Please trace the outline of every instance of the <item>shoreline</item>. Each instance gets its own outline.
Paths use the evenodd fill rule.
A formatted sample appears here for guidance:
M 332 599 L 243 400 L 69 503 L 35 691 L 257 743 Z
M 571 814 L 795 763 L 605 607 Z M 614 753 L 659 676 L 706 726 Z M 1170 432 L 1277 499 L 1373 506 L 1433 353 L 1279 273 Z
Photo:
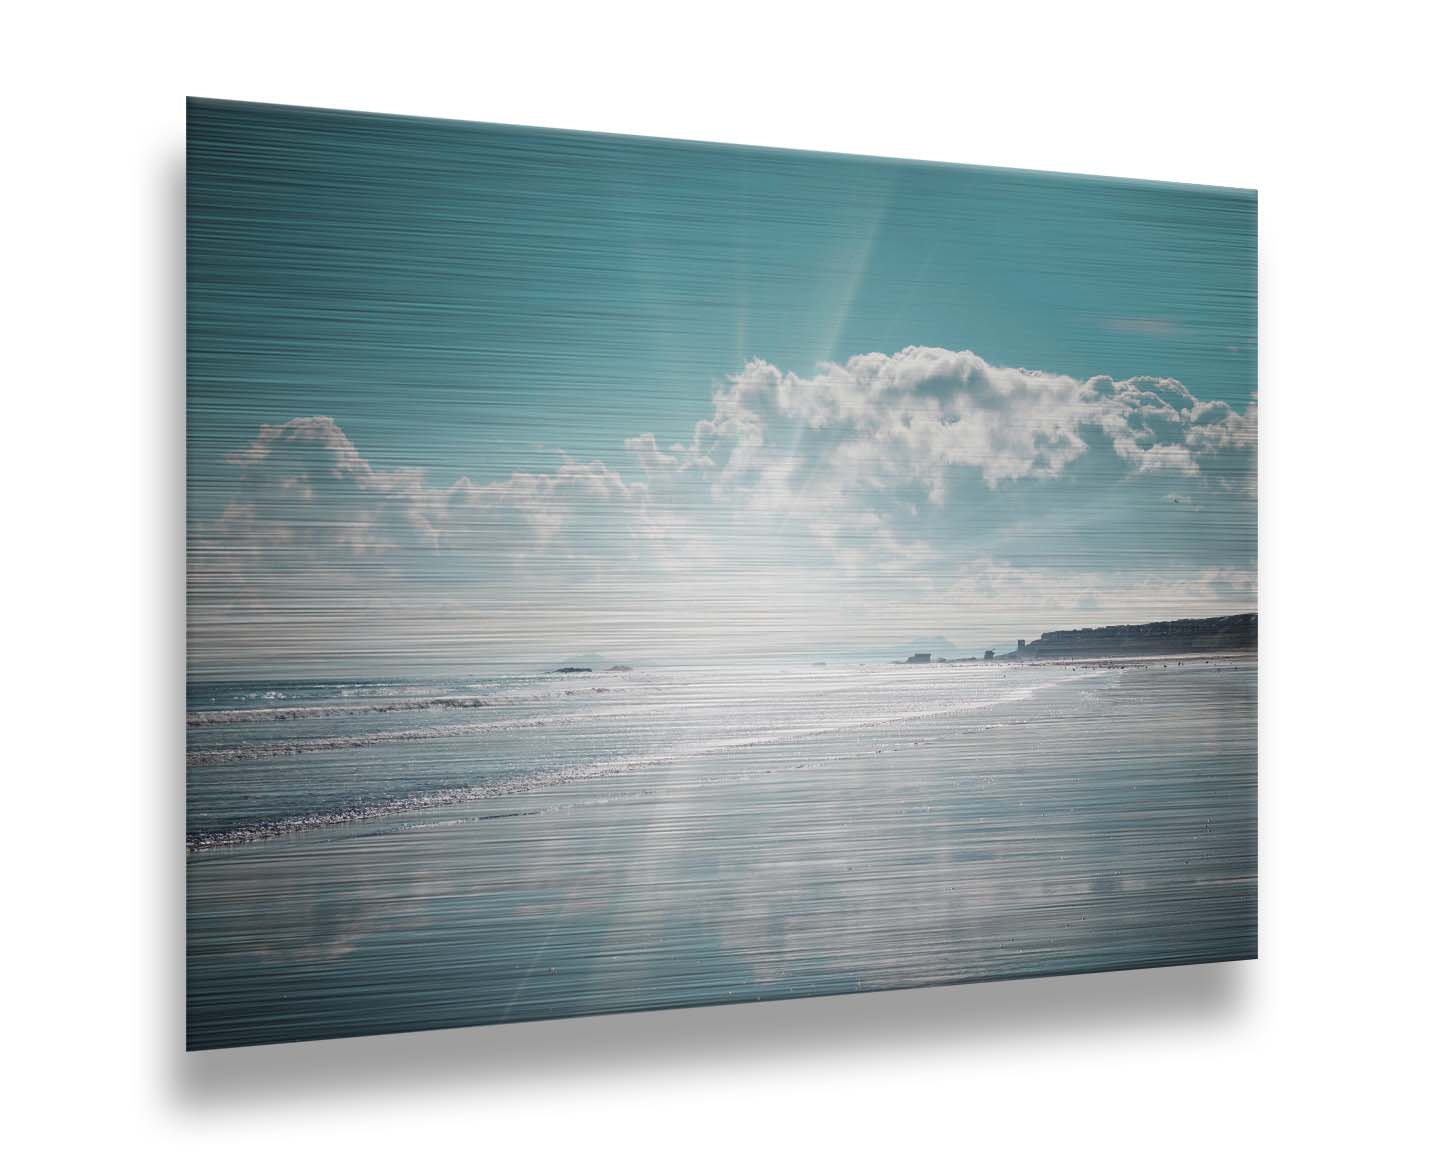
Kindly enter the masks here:
M 766 687 L 738 697 L 710 733 L 724 748 L 664 747 L 677 755 L 603 777 L 574 778 L 523 797 L 445 795 L 445 802 L 194 851 L 187 856 L 190 1042 L 198 1048 L 400 1030 L 441 1021 L 469 1024 L 1017 976 L 1044 970 L 1218 960 L 1252 953 L 1255 933 L 1255 660 L 1211 656 L 1107 660 L 923 677 L 854 675 L 855 692 L 831 700 L 824 732 L 814 736 L 813 698 L 796 683 L 778 711 Z M 752 743 L 766 717 L 786 739 L 767 747 Z M 359 1004 L 338 993 L 353 987 L 379 990 Z
M 422 816 L 440 810 L 489 801 L 540 795 L 551 789 L 628 775 L 649 765 L 676 760 L 687 754 L 674 750 L 638 756 L 623 755 L 594 764 L 526 771 L 517 769 L 502 776 L 465 785 L 295 814 L 233 828 L 185 833 L 185 852 L 187 857 L 293 838 L 301 834 L 368 825 L 388 817 Z M 1205 666 L 1236 667 L 1255 660 L 1255 652 L 1106 657 L 1072 660 L 960 661 L 914 666 L 935 669 L 954 667 L 991 669 L 1005 680 L 1012 671 L 1097 673 Z M 187 773 L 196 768 L 227 766 L 240 761 L 264 759 L 260 747 L 230 751 L 187 752 Z M 447 738 L 466 735 L 480 737 L 500 731 L 525 729 L 526 723 L 513 728 L 463 724 L 436 734 Z M 407 730 L 385 734 L 377 742 L 385 744 L 424 743 L 428 735 Z M 1004 698 L 955 711 L 955 718 L 1001 711 L 1010 701 Z M 817 735 L 832 735 L 854 724 L 849 721 L 824 733 L 803 732 L 779 738 L 803 741 Z M 341 740 L 315 751 L 344 751 L 351 745 Z M 902 714 L 875 723 L 897 723 L 915 718 Z M 1072 681 L 1064 680 L 1040 688 L 1061 689 Z M 299 750 L 291 746 L 282 749 L 284 761 Z M 375 747 L 373 734 L 357 747 Z M 858 668 L 891 667 L 887 665 L 854 665 Z

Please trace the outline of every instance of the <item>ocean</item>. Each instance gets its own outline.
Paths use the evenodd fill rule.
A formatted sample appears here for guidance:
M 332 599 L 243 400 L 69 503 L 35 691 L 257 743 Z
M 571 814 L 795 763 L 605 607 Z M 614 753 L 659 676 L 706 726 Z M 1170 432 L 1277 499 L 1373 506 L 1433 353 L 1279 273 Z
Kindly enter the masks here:
M 1062 664 L 971 663 L 634 670 L 434 680 L 191 684 L 187 708 L 187 1045 L 200 1048 L 1250 957 L 1256 955 L 1256 660 L 1243 656 Z

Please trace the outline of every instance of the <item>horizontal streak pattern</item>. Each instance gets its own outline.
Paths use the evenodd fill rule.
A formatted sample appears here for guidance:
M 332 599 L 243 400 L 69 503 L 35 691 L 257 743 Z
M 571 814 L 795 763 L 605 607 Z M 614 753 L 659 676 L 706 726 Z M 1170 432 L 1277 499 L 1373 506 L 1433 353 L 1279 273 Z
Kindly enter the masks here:
M 382 746 L 375 761 L 353 765 L 348 792 L 314 757 L 292 756 L 257 805 L 320 812 L 342 795 L 409 782 L 419 802 L 324 827 L 190 855 L 189 1043 L 202 1047 L 1086 970 L 1251 957 L 1256 949 L 1254 660 L 1211 658 L 1129 665 L 819 669 L 770 676 L 632 674 L 633 710 L 619 720 L 602 707 L 556 720 L 567 738 L 526 752 L 602 764 L 617 743 L 654 749 L 604 773 L 517 771 L 512 791 L 435 797 L 435 782 L 509 771 L 529 755 L 486 769 L 484 741 Z

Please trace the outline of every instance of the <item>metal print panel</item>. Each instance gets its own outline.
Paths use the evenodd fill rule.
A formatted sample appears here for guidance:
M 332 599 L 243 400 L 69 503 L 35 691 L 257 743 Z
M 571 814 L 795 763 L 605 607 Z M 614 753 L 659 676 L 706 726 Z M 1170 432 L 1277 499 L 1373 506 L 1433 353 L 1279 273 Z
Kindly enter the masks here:
M 188 630 L 187 797 L 188 1045 L 198 1048 L 1253 957 L 1256 945 L 1256 197 L 1242 191 L 195 100 L 188 125 Z

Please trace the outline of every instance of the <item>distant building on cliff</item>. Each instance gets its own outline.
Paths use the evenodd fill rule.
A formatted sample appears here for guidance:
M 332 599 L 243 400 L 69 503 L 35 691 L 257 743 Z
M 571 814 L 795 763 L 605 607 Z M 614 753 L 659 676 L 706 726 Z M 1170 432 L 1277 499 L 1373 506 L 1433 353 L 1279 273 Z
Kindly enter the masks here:
M 989 649 L 984 652 L 984 660 L 995 660 L 995 653 L 993 649 Z
M 908 664 L 927 664 L 931 662 L 931 653 L 915 653 L 904 662 Z

